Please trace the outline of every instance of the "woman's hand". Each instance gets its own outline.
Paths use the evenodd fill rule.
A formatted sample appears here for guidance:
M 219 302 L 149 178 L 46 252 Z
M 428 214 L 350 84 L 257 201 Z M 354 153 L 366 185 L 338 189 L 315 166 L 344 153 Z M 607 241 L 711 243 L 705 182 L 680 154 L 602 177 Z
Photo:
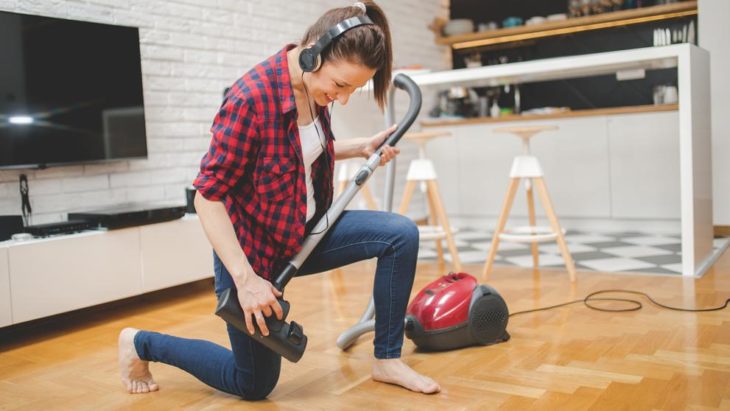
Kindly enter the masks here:
M 264 317 L 268 317 L 275 313 L 277 318 L 281 320 L 283 316 L 282 309 L 276 298 L 282 296 L 282 293 L 278 290 L 268 281 L 260 277 L 254 273 L 249 273 L 241 286 L 237 286 L 237 290 L 238 299 L 244 314 L 246 326 L 250 334 L 254 334 L 255 330 L 252 322 L 255 320 L 263 336 L 268 336 L 269 332 L 265 322 Z
M 386 139 L 396 129 L 396 125 L 394 125 L 389 128 L 376 134 L 367 141 L 364 146 L 362 151 L 364 158 L 369 158 Z M 380 166 L 384 165 L 400 153 L 399 148 L 388 146 L 384 146 L 381 157 Z

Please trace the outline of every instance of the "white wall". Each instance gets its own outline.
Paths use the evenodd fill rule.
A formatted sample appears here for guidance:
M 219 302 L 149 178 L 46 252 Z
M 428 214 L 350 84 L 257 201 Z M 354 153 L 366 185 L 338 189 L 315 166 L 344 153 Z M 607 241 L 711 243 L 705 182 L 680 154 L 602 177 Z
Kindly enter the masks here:
M 47 16 L 139 27 L 149 159 L 145 160 L 121 161 L 106 164 L 64 166 L 41 170 L 0 170 L 0 214 L 20 214 L 18 177 L 22 172 L 28 175 L 35 224 L 63 220 L 67 211 L 135 201 L 174 200 L 184 202 L 184 188 L 195 178 L 199 161 L 210 140 L 209 127 L 219 105 L 222 91 L 252 66 L 280 49 L 285 43 L 298 41 L 306 27 L 328 8 L 350 5 L 352 1 L 319 0 L 301 1 L 279 0 L 256 1 L 248 0 L 170 0 L 166 1 L 102 0 L 29 1 L 25 0 L 0 0 L 0 10 Z M 389 18 L 393 35 L 396 66 L 422 64 L 440 70 L 450 65 L 448 49 L 434 45 L 433 35 L 426 27 L 435 16 L 448 16 L 448 0 L 401 0 L 396 2 L 381 0 L 381 4 Z M 336 107 L 334 115 L 334 126 L 338 139 L 382 129 L 383 120 L 374 105 L 361 103 L 354 107 Z
M 700 0 L 698 4 L 699 12 L 699 45 L 711 52 L 712 122 L 713 178 L 713 193 L 714 225 L 730 226 L 730 161 L 730 119 L 728 115 L 730 111 L 730 63 L 730 49 L 727 44 L 727 40 L 730 36 L 730 1 Z

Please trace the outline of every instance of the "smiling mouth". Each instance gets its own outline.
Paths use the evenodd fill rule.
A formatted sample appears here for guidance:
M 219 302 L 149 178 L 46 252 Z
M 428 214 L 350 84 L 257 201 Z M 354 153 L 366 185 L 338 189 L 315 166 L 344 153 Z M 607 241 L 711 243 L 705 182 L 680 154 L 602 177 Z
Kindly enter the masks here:
M 329 95 L 325 93 L 325 97 L 327 98 L 328 102 L 332 102 L 335 101 L 335 98 L 334 98 Z

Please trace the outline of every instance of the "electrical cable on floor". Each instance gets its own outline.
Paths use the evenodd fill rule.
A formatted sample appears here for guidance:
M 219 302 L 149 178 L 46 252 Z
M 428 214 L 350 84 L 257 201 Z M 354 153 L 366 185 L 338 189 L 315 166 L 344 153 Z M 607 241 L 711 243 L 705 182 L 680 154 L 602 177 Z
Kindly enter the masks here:
M 727 308 L 730 303 L 730 298 L 726 299 L 724 305 L 716 307 L 693 309 L 669 306 L 660 303 L 656 301 L 646 293 L 638 291 L 617 289 L 607 289 L 593 292 L 587 295 L 585 298 L 551 306 L 534 309 L 515 312 L 510 314 L 510 317 L 517 315 L 553 309 L 583 302 L 585 306 L 596 311 L 609 312 L 622 312 L 637 311 L 643 308 L 642 302 L 636 300 L 625 298 L 594 298 L 595 295 L 610 293 L 623 293 L 634 294 L 646 297 L 650 302 L 659 307 L 670 310 L 686 312 L 702 312 L 719 311 Z M 627 303 L 632 306 L 625 308 L 601 308 L 591 304 L 594 301 L 610 301 Z

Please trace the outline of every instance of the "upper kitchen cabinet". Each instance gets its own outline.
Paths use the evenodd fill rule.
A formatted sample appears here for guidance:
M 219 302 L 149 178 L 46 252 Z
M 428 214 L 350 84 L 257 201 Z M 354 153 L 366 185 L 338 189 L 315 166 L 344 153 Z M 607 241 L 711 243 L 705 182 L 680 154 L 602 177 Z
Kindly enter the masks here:
M 503 64 L 542 59 L 684 43 L 697 44 L 697 1 L 642 0 L 452 0 L 450 5 L 451 21 L 435 20 L 431 27 L 436 34 L 435 43 L 451 47 L 453 69 Z M 576 110 L 588 110 L 675 104 L 674 91 L 677 85 L 676 68 L 622 73 L 577 79 L 541 82 L 518 87 L 476 90 L 478 96 L 485 97 L 490 107 L 495 99 L 501 109 L 510 108 L 515 114 L 534 109 L 541 113 L 544 108 Z M 490 116 L 489 112 L 475 103 L 471 113 L 458 113 L 464 117 L 479 117 Z M 453 114 L 441 112 L 431 117 Z M 515 97 L 515 89 L 520 95 Z
M 452 21 L 435 20 L 433 26 L 438 44 L 451 46 L 453 50 L 468 52 L 497 46 L 501 49 L 508 48 L 518 48 L 535 45 L 539 42 L 557 39 L 566 40 L 567 36 L 576 37 L 591 34 L 606 36 L 606 31 L 614 29 L 632 32 L 644 32 L 647 24 L 667 28 L 678 21 L 684 22 L 697 16 L 697 1 L 667 2 L 654 2 L 649 6 L 627 9 L 633 3 L 622 0 L 574 1 L 526 1 L 504 2 L 454 0 L 452 4 Z M 666 40 L 655 39 L 652 31 L 650 36 L 644 36 L 627 43 L 610 45 L 611 49 L 651 46 L 660 43 L 690 42 L 690 34 L 696 43 L 695 33 L 685 32 L 683 25 L 681 34 L 675 29 Z M 598 51 L 575 49 L 556 52 L 563 55 Z M 583 41 L 593 40 L 584 36 Z M 539 13 L 543 15 L 524 16 Z M 567 13 L 564 4 L 568 3 Z

